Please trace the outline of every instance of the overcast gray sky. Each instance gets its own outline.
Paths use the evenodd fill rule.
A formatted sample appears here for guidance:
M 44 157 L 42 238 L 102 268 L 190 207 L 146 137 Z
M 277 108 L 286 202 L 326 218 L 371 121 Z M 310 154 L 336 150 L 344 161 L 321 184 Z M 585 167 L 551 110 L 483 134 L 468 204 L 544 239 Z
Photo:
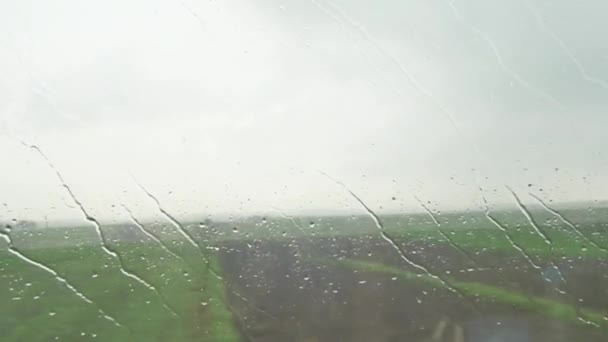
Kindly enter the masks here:
M 608 1 L 499 0 L 364 1 L 360 0 L 262 1 L 127 0 L 103 1 L 0 1 L 0 154 L 3 160 L 0 182 L 0 218 L 81 219 L 81 214 L 44 157 L 19 142 L 38 145 L 88 212 L 105 220 L 127 218 L 118 204 L 125 203 L 141 217 L 157 214 L 155 204 L 137 186 L 130 173 L 176 215 L 202 217 L 221 213 L 290 212 L 360 211 L 359 205 L 345 190 L 319 172 L 324 172 L 344 183 L 377 212 L 418 210 L 414 194 L 438 209 L 478 209 L 481 202 L 480 187 L 494 206 L 513 202 L 504 185 L 512 186 L 527 203 L 529 191 L 555 202 L 608 199 L 607 159 L 608 97 Z

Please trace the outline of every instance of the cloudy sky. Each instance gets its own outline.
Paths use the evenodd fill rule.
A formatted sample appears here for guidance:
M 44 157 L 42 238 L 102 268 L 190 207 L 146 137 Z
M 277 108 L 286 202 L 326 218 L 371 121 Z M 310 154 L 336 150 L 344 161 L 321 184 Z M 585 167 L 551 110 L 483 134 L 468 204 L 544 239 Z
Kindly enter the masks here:
M 342 187 L 322 173 L 342 182 L 378 212 L 419 210 L 414 194 L 438 209 L 480 209 L 482 191 L 494 207 L 513 203 L 505 184 L 522 194 L 522 200 L 533 203 L 528 191 L 555 202 L 608 200 L 608 133 L 608 29 L 606 1 L 499 0 L 414 0 L 404 1 L 322 0 L 198 1 L 194 0 L 34 1 L 0 1 L 0 153 L 3 163 L 0 180 L 0 219 L 82 219 L 63 182 L 91 215 L 107 220 L 127 218 L 119 204 L 126 204 L 142 217 L 157 214 L 155 203 L 136 185 L 138 181 L 175 215 L 200 217 L 225 214 L 361 211 L 359 205 Z M 36 145 L 44 155 L 26 145 Z

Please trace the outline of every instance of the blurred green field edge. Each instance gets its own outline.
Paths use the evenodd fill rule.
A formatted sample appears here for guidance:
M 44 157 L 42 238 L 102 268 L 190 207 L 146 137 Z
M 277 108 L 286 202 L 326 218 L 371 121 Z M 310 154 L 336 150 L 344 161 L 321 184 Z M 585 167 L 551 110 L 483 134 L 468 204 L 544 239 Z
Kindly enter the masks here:
M 600 247 L 599 248 L 575 235 L 561 231 L 553 231 L 549 234 L 553 240 L 550 248 L 542 238 L 531 231 L 521 231 L 517 232 L 509 232 L 515 243 L 530 256 L 539 257 L 578 257 L 608 260 L 608 245 L 603 238 L 601 244 L 597 238 L 590 240 Z M 211 243 L 223 243 L 233 241 L 265 240 L 270 241 L 288 241 L 298 238 L 316 239 L 323 238 L 355 238 L 378 235 L 377 230 L 369 228 L 371 230 L 354 232 L 335 229 L 328 231 L 317 231 L 303 232 L 293 229 L 284 229 L 280 231 L 267 230 L 250 233 L 229 234 L 211 239 Z M 452 230 L 444 227 L 442 231 L 449 235 L 453 242 L 460 247 L 474 251 L 479 250 L 487 250 L 512 254 L 521 254 L 502 231 L 490 228 Z M 437 228 L 432 227 L 403 229 L 387 228 L 386 232 L 403 243 L 449 243 Z
M 223 279 L 217 278 L 223 276 L 222 270 L 217 253 L 210 253 L 208 258 L 210 268 L 215 271 L 215 275 L 208 273 L 208 285 L 210 324 L 210 336 L 212 341 L 220 341 L 224 342 L 241 341 L 241 337 L 236 320 L 228 304 L 225 285 Z
M 524 310 L 540 314 L 547 317 L 575 323 L 581 325 L 601 327 L 603 329 L 608 329 L 608 320 L 599 311 L 583 308 L 577 308 L 571 305 L 536 296 L 528 296 L 519 292 L 477 282 L 464 282 L 451 279 L 447 279 L 452 287 L 471 297 L 488 298 Z M 325 258 L 312 258 L 313 261 L 345 267 L 350 269 L 396 276 L 402 281 L 414 281 L 427 283 L 442 287 L 447 287 L 441 281 L 428 275 L 420 274 L 404 271 L 398 268 L 382 264 L 348 259 L 336 260 Z

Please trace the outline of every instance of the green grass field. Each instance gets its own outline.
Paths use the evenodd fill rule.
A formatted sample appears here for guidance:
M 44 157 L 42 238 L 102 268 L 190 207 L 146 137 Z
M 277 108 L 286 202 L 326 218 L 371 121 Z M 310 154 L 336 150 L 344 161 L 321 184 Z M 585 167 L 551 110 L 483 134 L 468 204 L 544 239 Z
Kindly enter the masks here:
M 367 216 L 348 217 L 253 217 L 234 222 L 220 222 L 204 225 L 193 223 L 184 226 L 196 239 L 198 247 L 180 237 L 170 225 L 145 225 L 162 243 L 143 235 L 135 226 L 126 224 L 103 227 L 112 250 L 120 255 L 120 260 L 102 250 L 99 240 L 92 227 L 56 228 L 41 230 L 4 232 L 6 238 L 0 242 L 0 341 L 35 341 L 93 339 L 108 341 L 239 341 L 243 336 L 243 323 L 228 301 L 230 289 L 225 283 L 217 249 L 230 241 L 281 240 L 377 236 L 378 230 Z M 494 215 L 506 231 L 500 230 L 481 213 L 441 215 L 439 227 L 425 215 L 397 216 L 382 216 L 385 231 L 404 245 L 443 246 L 454 245 L 472 255 L 481 250 L 497 253 L 505 257 L 521 257 L 521 249 L 529 257 L 540 261 L 552 258 L 579 260 L 608 261 L 608 238 L 604 221 L 605 212 L 595 213 L 595 219 L 584 210 L 563 211 L 569 222 L 577 222 L 574 229 L 548 212 L 534 212 L 535 219 L 551 239 L 550 246 L 526 220 L 513 212 L 500 212 Z M 513 305 L 541 316 L 573 322 L 577 320 L 576 308 L 570 304 L 536 296 L 532 305 L 527 294 L 488 284 L 454 280 L 454 285 L 466 295 L 491 298 L 505 305 Z M 433 280 L 416 277 L 394 266 L 353 260 L 334 260 L 318 255 L 318 262 L 400 276 L 405 281 L 417 280 L 436 286 Z M 580 315 L 595 325 L 605 328 L 606 312 L 582 308 Z
M 19 250 L 22 255 L 55 271 L 75 289 L 92 302 L 87 302 L 52 274 L 13 254 L 2 252 L 0 291 L 2 295 L 2 326 L 0 339 L 4 341 L 43 341 L 52 340 L 57 336 L 71 340 L 86 336 L 115 341 L 136 339 L 144 341 L 183 341 L 204 338 L 211 341 L 239 341 L 238 333 L 227 305 L 223 282 L 217 273 L 213 275 L 205 264 L 193 258 L 201 256 L 192 253 L 189 264 L 187 247 L 181 254 L 185 257 L 176 258 L 151 242 L 130 242 L 114 248 L 122 255 L 126 271 L 144 280 L 149 287 L 125 275 L 116 260 L 102 251 L 99 247 L 91 245 L 79 247 L 43 248 Z M 211 252 L 207 257 L 211 267 L 219 268 L 215 255 Z M 103 313 L 109 316 L 118 323 L 102 317 Z

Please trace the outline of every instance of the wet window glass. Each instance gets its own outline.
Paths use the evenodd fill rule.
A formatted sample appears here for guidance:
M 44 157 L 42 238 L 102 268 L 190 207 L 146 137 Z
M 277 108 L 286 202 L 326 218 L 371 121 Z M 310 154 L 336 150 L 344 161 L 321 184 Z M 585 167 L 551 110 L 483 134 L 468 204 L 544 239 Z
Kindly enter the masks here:
M 447 342 L 608 341 L 608 120 L 608 1 L 489 0 L 316 0 L 206 1 L 188 0 L 34 1 L 1 1 L 0 7 L 0 341 L 426 341 Z

